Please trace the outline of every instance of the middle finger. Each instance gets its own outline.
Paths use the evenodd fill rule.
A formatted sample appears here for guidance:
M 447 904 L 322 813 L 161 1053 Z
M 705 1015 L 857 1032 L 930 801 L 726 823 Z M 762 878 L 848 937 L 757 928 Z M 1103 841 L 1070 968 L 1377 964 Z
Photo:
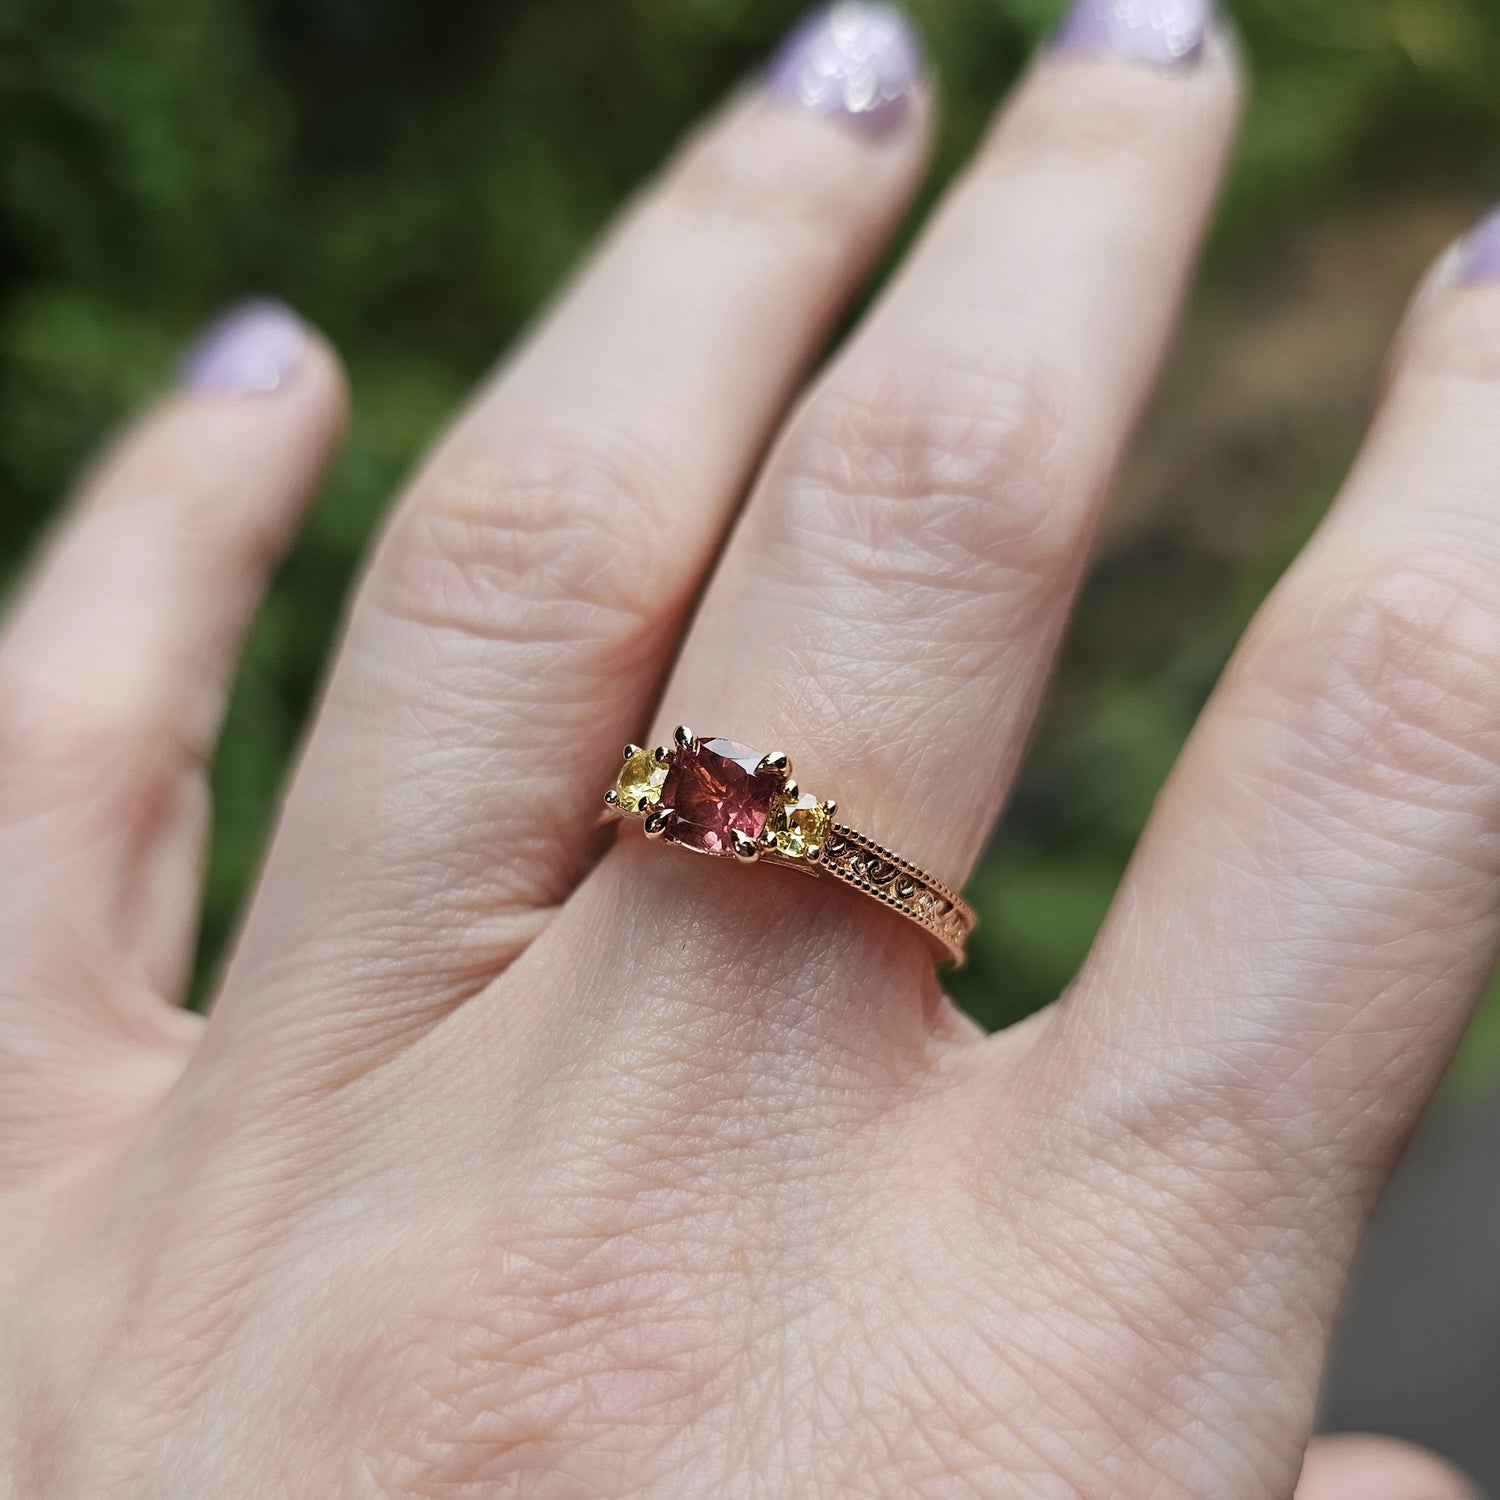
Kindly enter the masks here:
M 242 1011 L 287 1045 L 286 1012 L 303 1012 L 324 1039 L 370 1017 L 393 1041 L 483 985 L 527 942 L 579 875 L 593 844 L 598 782 L 616 764 L 626 729 L 649 710 L 689 603 L 794 380 L 903 209 L 925 158 L 927 112 L 915 40 L 890 6 L 844 4 L 803 26 L 760 90 L 750 90 L 712 121 L 621 225 L 567 298 L 437 449 L 392 523 L 369 572 L 250 918 L 210 1042 Z M 877 103 L 833 88 L 843 63 L 880 78 Z M 821 92 L 797 91 L 810 54 Z

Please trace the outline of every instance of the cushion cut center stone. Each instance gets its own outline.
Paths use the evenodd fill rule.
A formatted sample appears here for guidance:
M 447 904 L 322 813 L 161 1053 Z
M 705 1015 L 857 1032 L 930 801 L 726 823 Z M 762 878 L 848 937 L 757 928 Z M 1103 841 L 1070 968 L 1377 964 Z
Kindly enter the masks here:
M 716 738 L 698 741 L 692 750 L 678 748 L 670 755 L 666 779 L 661 789 L 659 806 L 676 814 L 667 839 L 713 855 L 733 855 L 730 832 L 737 831 L 753 840 L 761 837 L 779 788 L 779 777 L 755 775 L 755 768 L 762 756 L 757 751 L 734 741 Z

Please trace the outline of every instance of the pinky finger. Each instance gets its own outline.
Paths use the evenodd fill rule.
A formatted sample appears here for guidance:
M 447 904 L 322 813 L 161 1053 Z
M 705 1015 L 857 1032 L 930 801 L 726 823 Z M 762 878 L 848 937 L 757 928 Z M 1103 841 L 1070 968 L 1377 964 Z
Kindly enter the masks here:
M 177 997 L 190 958 L 207 803 L 204 763 L 212 748 L 238 648 L 273 568 L 342 429 L 346 396 L 337 360 L 289 310 L 258 301 L 226 313 L 189 352 L 180 390 L 121 438 L 88 480 L 28 580 L 0 647 L 0 950 L 19 971 L 0 973 L 0 1092 L 8 1056 L 46 1060 L 67 1036 L 105 1032 L 154 1037 L 171 1018 L 161 999 Z

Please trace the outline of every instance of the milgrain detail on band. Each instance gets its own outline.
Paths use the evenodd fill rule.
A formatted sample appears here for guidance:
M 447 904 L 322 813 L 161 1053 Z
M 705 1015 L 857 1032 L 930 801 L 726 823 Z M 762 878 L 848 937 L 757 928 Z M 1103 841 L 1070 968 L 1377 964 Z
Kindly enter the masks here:
M 965 943 L 978 921 L 972 909 L 954 891 L 918 867 L 854 829 L 835 822 L 830 839 L 823 851 L 822 871 L 890 906 L 928 931 L 944 946 L 955 965 L 962 964 Z
M 803 791 L 793 778 L 790 758 L 780 751 L 761 753 L 735 741 L 720 738 L 700 739 L 685 726 L 677 727 L 671 743 L 652 750 L 630 743 L 614 786 L 605 794 L 606 817 L 641 821 L 646 836 L 701 854 L 750 863 L 762 861 L 815 877 L 828 876 L 882 903 L 922 928 L 949 962 L 962 965 L 965 941 L 975 926 L 975 914 L 954 891 L 909 861 L 834 818 L 838 805 Z

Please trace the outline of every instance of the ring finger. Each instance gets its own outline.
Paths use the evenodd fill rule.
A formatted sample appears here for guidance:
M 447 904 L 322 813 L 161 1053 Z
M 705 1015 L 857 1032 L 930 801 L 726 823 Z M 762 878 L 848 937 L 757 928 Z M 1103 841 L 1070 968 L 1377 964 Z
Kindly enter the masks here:
M 1196 30 L 1159 31 L 1103 22 L 1105 9 L 1087 0 L 1032 72 L 888 295 L 794 418 L 708 592 L 667 693 L 659 734 L 676 721 L 794 753 L 799 785 L 838 800 L 851 822 L 950 883 L 966 877 L 1015 770 L 1070 604 L 1097 510 L 1169 332 L 1223 165 L 1236 114 L 1237 72 L 1231 51 L 1200 10 Z

